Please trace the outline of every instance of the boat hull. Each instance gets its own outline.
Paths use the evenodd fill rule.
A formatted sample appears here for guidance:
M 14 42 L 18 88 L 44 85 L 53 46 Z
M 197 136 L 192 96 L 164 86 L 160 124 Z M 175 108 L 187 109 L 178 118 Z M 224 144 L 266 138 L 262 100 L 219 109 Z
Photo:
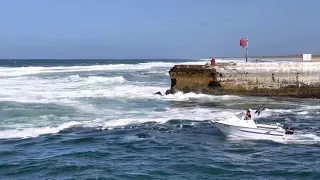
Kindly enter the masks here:
M 216 122 L 215 125 L 218 129 L 226 135 L 230 135 L 235 136 L 248 138 L 253 139 L 260 139 L 279 140 L 285 140 L 286 138 L 285 132 L 272 129 L 258 128 L 243 127 L 234 125 L 227 124 L 219 122 Z

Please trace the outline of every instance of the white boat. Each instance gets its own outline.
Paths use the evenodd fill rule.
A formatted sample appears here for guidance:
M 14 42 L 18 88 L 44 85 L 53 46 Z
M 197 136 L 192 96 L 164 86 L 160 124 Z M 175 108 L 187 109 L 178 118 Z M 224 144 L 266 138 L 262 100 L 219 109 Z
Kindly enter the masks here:
M 253 119 L 245 120 L 246 116 L 244 112 L 239 114 L 231 117 L 225 120 L 222 120 L 214 122 L 216 127 L 226 135 L 229 135 L 241 137 L 257 139 L 281 140 L 286 140 L 289 136 L 293 134 L 293 130 L 292 128 L 288 129 L 283 129 L 282 125 L 277 123 L 276 125 L 257 124 Z

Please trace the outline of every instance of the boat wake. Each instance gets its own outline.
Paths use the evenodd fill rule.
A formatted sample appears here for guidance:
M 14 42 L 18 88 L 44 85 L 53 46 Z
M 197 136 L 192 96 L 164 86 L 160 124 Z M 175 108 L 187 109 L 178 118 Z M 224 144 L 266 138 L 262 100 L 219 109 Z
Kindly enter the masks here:
M 318 136 L 315 134 L 309 133 L 305 133 L 307 134 L 297 134 L 293 135 L 288 139 L 280 141 L 274 141 L 277 142 L 287 144 L 320 144 L 320 136 Z

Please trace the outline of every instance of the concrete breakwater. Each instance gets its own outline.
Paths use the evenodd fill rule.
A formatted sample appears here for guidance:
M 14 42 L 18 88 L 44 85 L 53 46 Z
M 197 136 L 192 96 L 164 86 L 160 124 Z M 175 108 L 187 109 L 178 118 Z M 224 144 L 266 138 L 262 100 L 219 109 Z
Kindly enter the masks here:
M 217 63 L 216 66 L 202 65 L 175 65 L 169 72 L 171 79 L 171 92 L 181 91 L 186 93 L 191 92 L 218 95 L 238 95 L 261 96 L 277 96 L 303 98 L 320 98 L 320 62 L 276 62 L 272 63 Z

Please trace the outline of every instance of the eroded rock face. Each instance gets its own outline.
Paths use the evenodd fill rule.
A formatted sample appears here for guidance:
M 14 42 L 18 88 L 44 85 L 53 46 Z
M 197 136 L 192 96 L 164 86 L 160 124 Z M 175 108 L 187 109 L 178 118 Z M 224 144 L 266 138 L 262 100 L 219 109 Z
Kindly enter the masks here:
M 172 68 L 169 73 L 171 78 L 171 93 L 178 91 L 186 93 L 190 92 L 220 95 L 226 94 L 235 95 L 264 96 L 280 96 L 287 97 L 310 98 L 320 98 L 320 62 L 282 62 L 280 63 L 223 63 L 213 67 L 202 65 L 177 65 Z
M 216 78 L 216 70 L 210 67 L 205 66 L 191 65 L 177 65 L 179 66 L 174 66 L 170 71 L 169 73 L 171 78 L 171 89 L 173 92 L 177 91 L 181 91 L 186 93 L 191 92 L 199 92 L 203 89 L 207 88 L 209 82 L 213 83 L 217 81 Z

